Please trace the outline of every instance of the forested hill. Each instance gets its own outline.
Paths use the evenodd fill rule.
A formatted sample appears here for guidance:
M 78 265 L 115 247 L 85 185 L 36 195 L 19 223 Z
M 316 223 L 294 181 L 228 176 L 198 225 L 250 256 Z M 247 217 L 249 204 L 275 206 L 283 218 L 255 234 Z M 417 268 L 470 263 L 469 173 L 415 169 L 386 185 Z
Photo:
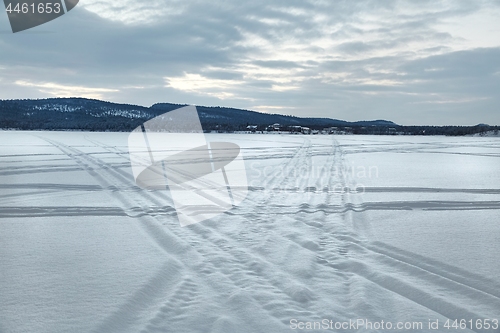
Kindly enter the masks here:
M 172 110 L 185 106 L 176 104 L 164 103 L 155 104 L 151 107 L 123 104 L 80 98 L 56 98 L 52 99 L 28 100 L 6 100 L 0 101 L 0 127 L 5 128 L 63 130 L 67 129 L 94 130 L 129 131 L 134 129 L 145 121 Z M 362 121 L 353 123 L 340 120 L 324 118 L 303 118 L 274 114 L 269 114 L 252 111 L 222 107 L 213 107 L 197 106 L 198 113 L 202 124 L 205 129 L 215 129 L 240 130 L 245 129 L 249 125 L 256 125 L 260 127 L 278 123 L 284 126 L 308 126 L 312 128 L 321 128 L 335 126 L 396 126 L 392 122 L 380 120 L 374 121 Z
M 0 100 L 0 128 L 5 129 L 36 130 L 75 130 L 98 131 L 131 131 L 146 121 L 164 113 L 185 106 L 176 104 L 160 103 L 147 107 L 125 104 L 120 104 L 84 98 L 54 98 L 50 99 L 24 100 Z M 264 130 L 270 125 L 278 123 L 284 129 L 291 126 L 300 126 L 318 130 L 334 127 L 339 131 L 357 134 L 408 134 L 431 135 L 441 134 L 450 135 L 465 135 L 498 130 L 498 128 L 486 125 L 481 125 L 470 127 L 446 126 L 442 127 L 428 126 L 400 126 L 390 121 L 382 120 L 350 122 L 327 118 L 302 118 L 284 115 L 260 113 L 253 111 L 222 107 L 214 107 L 196 106 L 203 128 L 208 131 L 216 130 L 226 132 L 246 130 L 248 126 L 256 126 L 257 131 Z

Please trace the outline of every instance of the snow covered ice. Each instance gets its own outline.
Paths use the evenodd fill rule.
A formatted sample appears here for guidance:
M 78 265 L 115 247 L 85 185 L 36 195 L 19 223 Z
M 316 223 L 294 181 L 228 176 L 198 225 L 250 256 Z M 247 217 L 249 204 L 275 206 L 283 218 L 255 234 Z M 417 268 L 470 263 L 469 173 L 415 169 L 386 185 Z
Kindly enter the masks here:
M 134 183 L 127 147 L 127 133 L 45 132 L 2 131 L 0 139 L 0 332 L 122 332 L 294 332 L 292 322 L 319 322 L 324 319 L 340 322 L 361 319 L 377 322 L 422 322 L 421 332 L 437 332 L 428 327 L 429 320 L 440 322 L 440 331 L 458 331 L 442 327 L 449 320 L 500 320 L 500 223 L 500 137 L 438 137 L 208 134 L 213 141 L 234 142 L 241 147 L 248 179 L 248 196 L 242 203 L 216 218 L 181 228 L 167 190 L 143 190 Z M 385 331 L 361 327 L 329 331 L 352 332 Z M 469 327 L 459 332 L 496 332 L 500 330 Z

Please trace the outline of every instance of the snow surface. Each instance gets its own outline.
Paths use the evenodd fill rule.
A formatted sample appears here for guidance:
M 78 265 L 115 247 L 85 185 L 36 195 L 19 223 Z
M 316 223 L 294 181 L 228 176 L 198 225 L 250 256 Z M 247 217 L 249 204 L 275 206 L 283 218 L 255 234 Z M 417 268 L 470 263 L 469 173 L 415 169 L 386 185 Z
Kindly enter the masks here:
M 142 190 L 134 184 L 127 148 L 127 133 L 43 132 L 2 131 L 0 137 L 0 332 L 293 332 L 289 321 L 312 322 L 327 319 L 337 321 L 358 320 L 424 323 L 422 332 L 437 332 L 428 328 L 428 320 L 439 320 L 441 332 L 447 319 L 500 319 L 500 220 L 500 137 L 476 138 L 300 135 L 208 134 L 208 140 L 235 142 L 242 147 L 249 183 L 249 195 L 243 203 L 222 216 L 181 229 L 167 192 Z M 363 332 L 384 331 L 363 328 L 336 330 L 342 332 Z M 464 329 L 459 332 L 496 332 L 500 330 Z

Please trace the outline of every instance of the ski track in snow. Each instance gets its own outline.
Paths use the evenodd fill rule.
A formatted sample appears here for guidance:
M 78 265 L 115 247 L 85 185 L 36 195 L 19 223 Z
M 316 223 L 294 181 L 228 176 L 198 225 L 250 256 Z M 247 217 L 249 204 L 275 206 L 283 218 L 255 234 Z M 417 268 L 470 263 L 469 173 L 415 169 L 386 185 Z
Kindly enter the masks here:
M 366 149 L 347 144 L 342 145 L 335 139 L 317 144 L 313 138 L 304 136 L 301 144 L 287 149 L 271 148 L 260 160 L 257 148 L 247 161 L 279 160 L 280 167 L 258 179 L 258 186 L 250 186 L 249 195 L 243 204 L 212 220 L 182 228 L 178 224 L 172 203 L 166 191 L 146 191 L 135 186 L 130 172 L 126 148 L 105 144 L 85 134 L 87 146 L 66 144 L 55 135 L 36 133 L 37 137 L 55 147 L 75 165 L 65 164 L 57 167 L 47 164 L 14 169 L 3 166 L 0 170 L 2 176 L 83 170 L 96 181 L 95 185 L 69 184 L 1 184 L 0 190 L 21 190 L 25 192 L 1 194 L 0 227 L 3 218 L 29 218 L 35 223 L 39 217 L 69 216 L 86 216 L 93 218 L 114 216 L 134 219 L 151 241 L 164 255 L 164 263 L 156 272 L 147 272 L 148 282 L 125 299 L 101 322 L 74 329 L 85 332 L 288 332 L 290 320 L 312 321 L 327 318 L 342 321 L 364 318 L 374 321 L 414 321 L 418 319 L 500 319 L 500 284 L 497 277 L 488 277 L 375 240 L 369 213 L 374 210 L 404 211 L 425 210 L 499 210 L 500 201 L 490 200 L 464 201 L 440 200 L 416 200 L 368 202 L 356 190 L 356 181 L 348 171 L 349 156 L 354 153 L 402 151 L 391 142 Z M 15 206 L 24 197 L 55 195 L 61 193 L 108 193 L 110 200 L 104 207 L 80 206 Z M 494 183 L 491 189 L 411 187 L 365 187 L 366 193 L 443 193 L 500 194 Z M 419 152 L 457 147 L 441 144 L 420 144 L 414 151 Z M 304 170 L 304 174 L 311 174 L 317 165 L 323 165 L 316 177 L 297 177 L 293 170 Z M 2 159 L 20 159 L 23 155 L 2 155 Z M 405 150 L 412 149 L 413 142 L 401 142 Z M 500 154 L 468 154 L 492 158 L 500 156 Z M 84 152 L 90 147 L 98 148 L 98 152 Z M 337 187 L 350 190 L 336 192 Z M 492 332 L 492 330 L 473 330 L 479 332 Z

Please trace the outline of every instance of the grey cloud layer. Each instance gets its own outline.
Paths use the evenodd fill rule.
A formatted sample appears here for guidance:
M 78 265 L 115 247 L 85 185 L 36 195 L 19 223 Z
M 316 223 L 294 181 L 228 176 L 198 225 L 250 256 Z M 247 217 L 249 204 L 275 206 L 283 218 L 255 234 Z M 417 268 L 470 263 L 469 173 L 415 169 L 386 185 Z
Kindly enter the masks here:
M 384 118 L 404 124 L 473 124 L 481 122 L 500 123 L 498 90 L 500 77 L 499 59 L 500 49 L 467 47 L 466 42 L 439 27 L 443 23 L 500 6 L 498 1 L 459 1 L 453 2 L 419 1 L 418 5 L 408 1 L 255 1 L 244 3 L 225 1 L 171 1 L 151 1 L 150 8 L 144 3 L 125 1 L 115 7 L 104 1 L 94 1 L 47 25 L 19 34 L 0 33 L 0 98 L 26 98 L 77 95 L 145 105 L 163 101 L 182 103 L 231 106 L 306 116 L 322 116 L 354 120 Z M 0 19 L 0 24 L 6 32 L 8 24 L 5 16 Z

